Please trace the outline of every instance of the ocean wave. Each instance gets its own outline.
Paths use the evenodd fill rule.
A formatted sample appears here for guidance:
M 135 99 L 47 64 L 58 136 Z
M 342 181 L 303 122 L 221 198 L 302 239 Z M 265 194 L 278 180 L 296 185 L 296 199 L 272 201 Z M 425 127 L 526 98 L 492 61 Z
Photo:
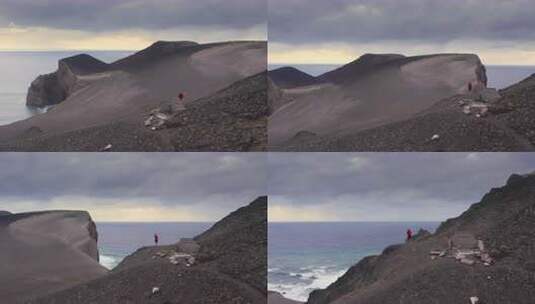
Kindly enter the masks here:
M 290 299 L 300 301 L 306 301 L 309 295 L 313 290 L 325 288 L 334 282 L 347 271 L 345 270 L 337 269 L 331 266 L 312 266 L 308 267 L 302 267 L 299 272 L 292 271 L 284 272 L 279 269 L 275 272 L 271 272 L 277 275 L 278 279 L 276 283 L 272 282 L 268 282 L 268 289 L 278 292 Z
M 114 268 L 121 262 L 122 258 L 117 257 L 113 256 L 105 255 L 100 255 L 99 258 L 99 263 L 106 268 L 110 270 Z

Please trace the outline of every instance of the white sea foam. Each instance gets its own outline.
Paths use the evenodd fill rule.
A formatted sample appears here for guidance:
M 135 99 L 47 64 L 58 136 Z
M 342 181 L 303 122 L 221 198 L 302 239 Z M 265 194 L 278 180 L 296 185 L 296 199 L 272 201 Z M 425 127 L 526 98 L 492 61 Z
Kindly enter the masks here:
M 100 255 L 99 257 L 99 261 L 101 265 L 110 270 L 117 266 L 120 263 L 121 259 L 117 257 L 110 256 L 104 255 Z
M 298 276 L 305 280 L 294 283 L 278 284 L 268 283 L 268 289 L 281 293 L 284 297 L 298 301 L 306 301 L 309 295 L 313 290 L 325 288 L 334 282 L 347 271 L 345 270 L 334 270 L 327 266 L 321 266 L 319 267 L 304 267 L 300 269 L 304 272 L 298 274 L 296 273 L 288 273 L 288 275 L 294 277 Z

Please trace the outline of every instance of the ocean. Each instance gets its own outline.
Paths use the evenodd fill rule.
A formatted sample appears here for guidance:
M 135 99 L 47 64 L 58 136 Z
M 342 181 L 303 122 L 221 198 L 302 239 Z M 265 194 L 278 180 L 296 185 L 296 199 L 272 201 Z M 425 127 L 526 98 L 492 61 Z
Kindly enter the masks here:
M 499 89 L 505 88 L 522 80 L 535 73 L 535 66 L 502 66 L 488 65 L 487 67 L 488 86 Z M 339 65 L 304 64 L 306 65 L 291 65 L 294 67 L 313 76 L 318 76 L 326 72 L 331 71 L 341 66 Z M 287 65 L 269 64 L 270 71 Z
M 153 240 L 154 233 L 159 234 L 159 245 L 167 245 L 174 244 L 182 238 L 191 238 L 203 232 L 212 226 L 213 223 L 202 223 L 196 222 L 192 223 L 184 222 L 162 223 L 122 223 L 100 222 L 96 224 L 99 237 L 98 243 L 100 258 L 100 264 L 109 269 L 113 269 L 116 266 L 127 256 L 134 252 L 141 247 L 154 245 Z
M 33 80 L 39 75 L 54 72 L 60 59 L 76 55 L 82 53 L 87 53 L 105 62 L 109 63 L 129 55 L 133 52 L 126 51 L 77 51 L 25 52 L 10 52 L 4 51 L 0 53 L 0 86 L 0 125 L 8 124 L 41 113 L 41 109 L 27 107 L 25 106 L 27 90 Z
M 361 259 L 367 256 L 381 253 L 386 246 L 404 242 L 407 228 L 411 228 L 416 233 L 421 227 L 432 232 L 441 224 L 437 222 L 340 222 L 338 223 L 268 223 L 268 289 L 279 292 L 288 298 L 300 301 L 306 301 L 311 291 L 315 289 L 325 288 L 333 282 Z

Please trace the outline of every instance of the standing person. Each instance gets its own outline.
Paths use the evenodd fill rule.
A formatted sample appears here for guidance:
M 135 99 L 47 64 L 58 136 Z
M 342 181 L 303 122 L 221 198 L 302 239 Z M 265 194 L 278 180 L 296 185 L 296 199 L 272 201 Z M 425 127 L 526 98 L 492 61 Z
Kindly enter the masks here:
M 185 94 L 186 93 L 180 92 L 177 97 L 177 110 L 184 110 L 185 108 L 184 102 Z
M 468 91 L 471 92 L 473 88 L 472 84 L 470 81 L 468 84 Z
M 407 241 L 411 240 L 412 238 L 412 234 L 413 234 L 411 229 L 408 229 L 406 233 L 407 237 Z
M 155 233 L 154 236 L 154 242 L 156 246 L 158 246 L 159 238 L 158 234 Z

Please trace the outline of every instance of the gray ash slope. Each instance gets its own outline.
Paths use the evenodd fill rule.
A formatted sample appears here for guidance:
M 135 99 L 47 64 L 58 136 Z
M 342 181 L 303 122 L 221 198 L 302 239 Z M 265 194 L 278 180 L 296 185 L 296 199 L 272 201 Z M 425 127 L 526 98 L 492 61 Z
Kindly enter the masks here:
M 176 245 L 141 248 L 125 260 L 107 276 L 35 301 L 30 303 L 167 303 L 266 303 L 267 292 L 266 288 L 267 258 L 267 197 L 259 197 L 250 204 L 232 213 L 217 223 L 211 228 L 192 240 L 179 241 Z M 195 243 L 201 247 L 191 252 L 196 261 L 190 266 L 182 264 L 174 265 L 167 259 L 169 255 L 162 257 L 162 252 L 188 252 L 186 244 Z M 156 293 L 151 292 L 155 286 L 159 289 Z
M 313 134 L 304 140 L 297 136 L 285 143 L 282 150 L 293 151 L 452 151 L 477 151 L 481 152 L 516 151 L 535 151 L 535 74 L 519 83 L 500 91 L 501 99 L 488 104 L 489 108 L 495 108 L 484 117 L 464 114 L 458 102 L 468 96 L 458 95 L 442 100 L 429 109 L 421 112 L 409 119 L 398 122 L 345 135 L 337 136 L 321 136 Z M 440 136 L 439 140 L 431 140 L 434 135 Z
M 267 69 L 266 55 L 267 47 L 265 42 L 259 41 L 226 42 L 200 45 L 192 42 L 166 42 L 160 41 L 142 51 L 110 64 L 103 63 L 88 55 L 80 55 L 60 60 L 57 71 L 51 74 L 39 76 L 32 84 L 28 91 L 28 104 L 39 106 L 55 105 L 46 113 L 0 127 L 0 150 L 15 151 L 98 151 L 109 145 L 116 148 L 112 151 L 158 151 L 209 150 L 240 151 L 244 149 L 262 150 L 265 145 L 264 132 L 256 132 L 258 125 L 267 130 L 267 124 L 255 113 L 251 114 L 251 109 L 260 103 L 267 104 L 266 81 L 261 89 L 254 77 L 265 73 Z M 187 125 L 196 130 L 194 135 L 177 129 L 177 135 L 151 130 L 144 123 L 153 111 L 165 104 L 176 104 L 178 92 L 186 92 L 185 106 L 191 106 L 197 102 L 207 99 L 231 99 L 224 103 L 232 108 L 201 109 L 211 117 L 203 120 L 188 120 Z M 212 125 L 215 120 L 224 121 L 224 127 L 235 133 L 234 137 L 243 136 L 248 144 L 243 144 L 239 138 L 225 138 L 215 141 L 206 137 L 216 129 Z M 190 143 L 176 147 L 172 142 L 185 141 Z M 202 133 L 197 143 L 183 136 L 198 137 Z M 98 140 L 104 134 L 107 140 L 104 144 Z M 246 85 L 254 85 L 257 91 L 253 92 Z M 244 106 L 243 111 L 235 108 L 238 104 Z M 216 104 L 203 102 L 205 107 Z M 228 94 L 229 90 L 233 90 L 234 96 Z M 247 133 L 244 129 L 255 129 Z M 232 98 L 240 99 L 232 103 Z
M 512 175 L 505 186 L 493 189 L 483 197 L 481 201 L 473 205 L 459 217 L 444 222 L 434 234 L 420 232 L 413 240 L 401 245 L 387 247 L 381 255 L 367 257 L 351 268 L 334 283 L 325 289 L 313 291 L 307 303 L 401 303 L 469 303 L 471 297 L 478 297 L 479 303 L 494 304 L 514 303 L 519 304 L 531 304 L 535 296 L 535 220 L 535 175 Z M 448 256 L 431 258 L 430 252 L 437 250 L 446 250 L 449 246 L 449 240 L 453 240 L 454 248 L 465 251 L 472 246 L 478 247 L 479 239 L 492 260 L 492 264 L 488 267 L 477 261 L 472 265 L 466 264 Z
M 379 55 L 367 54 L 353 62 L 318 77 L 321 84 L 314 86 L 286 89 L 278 87 L 271 88 L 269 99 L 273 109 L 270 114 L 268 130 L 270 151 L 535 151 L 535 76 L 530 77 L 516 85 L 500 91 L 501 98 L 485 101 L 488 112 L 481 116 L 472 113 L 467 116 L 460 102 L 467 99 L 472 103 L 481 103 L 478 93 L 486 94 L 486 69 L 477 56 L 468 54 L 446 54 L 410 57 L 398 55 Z M 468 82 L 473 84 L 473 92 L 468 91 Z

